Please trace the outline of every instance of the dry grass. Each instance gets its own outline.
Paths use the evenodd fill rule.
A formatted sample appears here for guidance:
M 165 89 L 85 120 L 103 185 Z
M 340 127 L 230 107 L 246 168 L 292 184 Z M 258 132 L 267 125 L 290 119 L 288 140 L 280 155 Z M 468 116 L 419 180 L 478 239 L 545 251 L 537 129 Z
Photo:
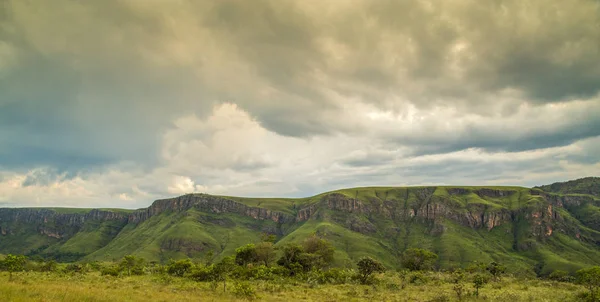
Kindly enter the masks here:
M 222 284 L 198 283 L 187 279 L 156 276 L 144 276 L 120 278 L 101 276 L 96 273 L 81 275 L 67 275 L 36 273 L 17 273 L 13 281 L 8 282 L 8 274 L 0 274 L 0 301 L 145 301 L 236 301 L 246 299 L 233 293 L 234 282 L 228 282 L 228 292 L 223 293 Z M 457 301 L 451 284 L 443 274 L 431 274 L 426 285 L 407 284 L 400 279 L 397 274 L 388 273 L 377 286 L 349 284 L 337 285 L 317 285 L 289 280 L 277 281 L 252 281 L 248 283 L 256 292 L 257 300 L 268 301 Z M 465 301 L 575 301 L 575 296 L 584 289 L 579 286 L 571 284 L 537 280 L 520 280 L 507 278 L 502 281 L 488 284 L 482 289 L 479 299 L 469 295 Z M 465 288 L 469 291 L 473 290 L 470 283 L 465 283 Z

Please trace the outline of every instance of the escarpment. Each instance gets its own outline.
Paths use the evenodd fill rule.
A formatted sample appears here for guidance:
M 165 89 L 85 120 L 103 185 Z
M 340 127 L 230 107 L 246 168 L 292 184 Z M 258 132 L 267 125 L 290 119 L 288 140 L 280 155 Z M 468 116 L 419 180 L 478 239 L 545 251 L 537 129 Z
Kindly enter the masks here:
M 478 255 L 494 249 L 489 247 L 476 253 L 461 251 L 465 239 L 468 246 L 481 246 L 499 240 L 506 243 L 494 247 L 517 253 L 523 252 L 532 253 L 538 248 L 550 248 L 556 255 L 568 247 L 561 242 L 569 242 L 568 248 L 582 244 L 582 256 L 590 249 L 600 249 L 600 198 L 594 195 L 558 193 L 537 188 L 507 187 L 381 187 L 346 189 L 325 193 L 308 198 L 288 199 L 241 198 L 203 194 L 189 194 L 177 197 L 157 200 L 148 207 L 136 210 L 99 209 L 29 208 L 0 208 L 0 253 L 19 253 L 54 257 L 68 261 L 84 259 L 104 260 L 106 256 L 120 257 L 129 253 L 138 253 L 158 261 L 167 260 L 171 257 L 199 257 L 210 250 L 219 253 L 231 252 L 242 243 L 257 242 L 265 233 L 274 235 L 283 242 L 296 241 L 311 233 L 328 234 L 350 256 L 353 244 L 367 240 L 369 244 L 355 246 L 357 256 L 373 249 L 395 256 L 404 249 L 426 242 L 431 246 L 458 245 L 453 248 L 457 254 L 444 261 L 457 262 L 466 261 L 463 255 Z M 559 185 L 560 190 L 573 191 L 567 186 Z M 587 186 L 585 191 L 596 192 L 595 188 Z
M 232 213 L 250 217 L 259 220 L 271 220 L 278 223 L 283 223 L 292 222 L 296 219 L 291 215 L 276 211 L 273 211 L 265 208 L 248 206 L 236 201 L 222 197 L 203 194 L 188 194 L 176 198 L 159 200 L 155 201 L 151 206 L 146 209 L 137 210 L 128 216 L 128 221 L 132 223 L 140 223 L 151 217 L 167 211 L 171 211 L 180 212 L 194 208 L 204 212 L 217 213 Z

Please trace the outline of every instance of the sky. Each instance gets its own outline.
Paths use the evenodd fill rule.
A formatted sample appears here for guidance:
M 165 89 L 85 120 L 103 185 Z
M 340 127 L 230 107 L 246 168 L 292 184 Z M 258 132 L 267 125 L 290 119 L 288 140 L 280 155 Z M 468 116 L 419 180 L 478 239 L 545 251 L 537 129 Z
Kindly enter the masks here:
M 600 2 L 596 0 L 446 0 L 442 1 L 368 0 L 321 1 L 255 0 L 251 1 L 119 0 L 88 1 L 0 0 L 0 206 L 145 207 L 156 199 L 196 192 L 237 196 L 302 197 L 336 189 L 360 186 L 452 185 L 507 185 L 530 186 L 600 175 Z

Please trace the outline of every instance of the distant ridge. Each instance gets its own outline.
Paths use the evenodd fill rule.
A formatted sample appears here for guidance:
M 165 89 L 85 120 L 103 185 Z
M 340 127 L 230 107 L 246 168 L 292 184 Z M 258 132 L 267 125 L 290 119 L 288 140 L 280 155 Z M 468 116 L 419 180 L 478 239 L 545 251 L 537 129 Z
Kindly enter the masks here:
M 45 208 L 0 208 L 0 253 L 16 253 L 68 261 L 112 260 L 130 254 L 161 262 L 184 257 L 201 258 L 210 250 L 220 258 L 232 254 L 237 247 L 260 239 L 262 233 L 276 234 L 278 246 L 302 240 L 314 233 L 326 237 L 336 248 L 336 265 L 342 266 L 366 254 L 377 258 L 390 267 L 399 267 L 399 254 L 409 247 L 429 248 L 439 255 L 438 266 L 444 268 L 465 266 L 474 261 L 497 261 L 507 264 L 512 271 L 527 274 L 546 274 L 556 269 L 573 271 L 586 265 L 600 265 L 600 177 L 588 177 L 576 180 L 531 188 L 518 187 L 468 186 L 373 187 L 342 189 L 305 198 L 248 198 L 199 194 L 189 194 L 173 198 L 157 200 L 148 208 L 136 210 Z

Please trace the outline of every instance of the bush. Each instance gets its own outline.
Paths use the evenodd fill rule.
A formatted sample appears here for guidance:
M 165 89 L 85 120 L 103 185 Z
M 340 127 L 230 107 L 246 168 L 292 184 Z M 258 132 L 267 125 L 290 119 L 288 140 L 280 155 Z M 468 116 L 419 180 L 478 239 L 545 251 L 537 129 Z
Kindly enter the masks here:
M 598 296 L 598 290 L 600 287 L 600 266 L 593 267 L 579 270 L 576 273 L 577 282 L 583 285 L 588 289 L 590 297 L 589 301 L 595 301 L 600 300 Z
M 217 280 L 217 276 L 214 267 L 214 265 L 208 265 L 210 266 L 198 267 L 194 268 L 189 275 L 189 278 L 195 281 L 202 282 L 210 281 L 214 281 Z
M 554 271 L 548 275 L 548 279 L 555 281 L 562 282 L 572 282 L 576 279 L 567 272 L 562 270 L 556 270 Z
M 120 270 L 124 273 L 128 275 L 143 275 L 144 273 L 145 264 L 145 260 L 142 258 L 137 257 L 132 255 L 128 255 L 124 257 L 123 258 L 119 264 Z
M 506 272 L 506 267 L 496 262 L 492 262 L 486 267 L 486 271 L 490 273 L 490 274 L 494 280 L 494 281 L 498 281 L 502 275 Z
M 240 247 L 235 250 L 236 253 L 235 258 L 235 263 L 242 266 L 246 266 L 248 264 L 253 263 L 257 261 L 257 256 L 256 249 L 254 244 L 247 244 L 247 245 Z
M 310 283 L 323 284 L 344 284 L 352 280 L 356 274 L 353 270 L 348 270 L 336 268 L 333 268 L 325 271 L 317 270 L 313 270 L 306 274 L 306 281 Z
M 107 275 L 117 277 L 121 274 L 121 270 L 119 266 L 115 265 L 110 265 L 112 266 L 105 267 L 102 269 L 101 270 L 101 275 Z
M 370 257 L 362 257 L 357 263 L 358 270 L 359 274 L 359 281 L 363 284 L 367 284 L 372 283 L 373 279 L 372 274 L 385 271 L 385 267 L 379 261 L 375 260 Z
M 84 264 L 74 263 L 73 264 L 69 264 L 64 268 L 64 272 L 66 273 L 77 274 L 82 274 L 87 272 L 88 271 L 88 267 Z
M 415 271 L 417 272 L 412 272 L 408 274 L 407 274 L 406 278 L 407 280 L 410 284 L 421 285 L 427 284 L 429 280 L 426 275 L 425 275 L 421 272 Z
M 434 264 L 438 257 L 435 253 L 423 249 L 414 248 L 405 250 L 402 256 L 402 266 L 412 271 L 428 270 L 432 268 Z
M 253 300 L 257 298 L 255 290 L 246 282 L 235 282 L 233 286 L 233 294 L 239 298 L 242 298 L 250 300 Z
M 173 276 L 182 277 L 191 270 L 193 264 L 190 259 L 185 259 L 176 261 L 171 260 L 167 267 L 167 272 L 168 274 Z
M 484 285 L 488 283 L 489 279 L 487 275 L 480 273 L 478 273 L 473 276 L 473 285 L 475 289 L 475 296 L 479 297 L 479 289 L 483 287 Z

